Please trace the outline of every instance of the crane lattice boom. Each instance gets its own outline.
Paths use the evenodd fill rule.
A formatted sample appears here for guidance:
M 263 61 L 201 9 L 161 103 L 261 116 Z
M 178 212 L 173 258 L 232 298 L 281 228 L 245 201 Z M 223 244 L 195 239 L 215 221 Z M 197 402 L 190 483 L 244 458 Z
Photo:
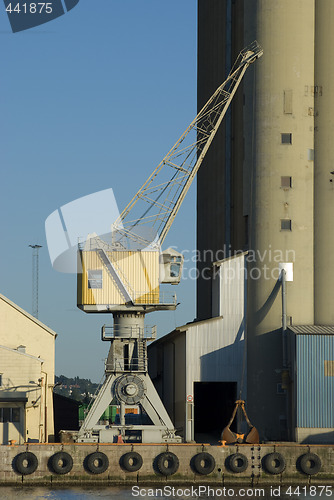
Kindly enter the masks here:
M 126 237 L 137 242 L 140 247 L 148 245 L 156 236 L 161 245 L 164 240 L 187 192 L 198 170 L 240 83 L 248 66 L 263 54 L 263 50 L 256 41 L 248 47 L 241 51 L 228 77 L 218 88 L 176 143 L 163 159 L 122 212 L 119 218 L 113 226 L 122 238 Z M 146 236 L 148 227 L 150 231 L 150 237 Z

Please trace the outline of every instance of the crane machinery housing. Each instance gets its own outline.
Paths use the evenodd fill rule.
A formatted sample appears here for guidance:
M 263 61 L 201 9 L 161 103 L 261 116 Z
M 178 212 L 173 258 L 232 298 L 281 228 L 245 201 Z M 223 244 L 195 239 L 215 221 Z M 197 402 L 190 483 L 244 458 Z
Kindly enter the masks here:
M 147 371 L 147 341 L 155 338 L 157 329 L 144 326 L 145 313 L 160 310 L 175 310 L 177 298 L 164 295 L 160 290 L 160 283 L 176 284 L 180 282 L 183 260 L 183 255 L 170 248 L 161 253 L 161 247 L 188 190 L 207 152 L 249 65 L 261 56 L 263 52 L 257 41 L 249 46 L 241 51 L 228 77 L 218 88 L 183 134 L 149 177 L 112 225 L 110 235 L 89 235 L 85 242 L 79 245 L 78 254 L 79 266 L 77 282 L 78 307 L 88 313 L 113 313 L 114 323 L 112 327 L 102 326 L 102 340 L 111 343 L 105 369 L 105 380 L 92 404 L 76 437 L 78 442 L 113 442 L 120 438 L 126 442 L 180 442 L 181 438 L 175 434 L 174 426 L 156 391 Z M 119 407 L 119 422 L 106 425 L 99 424 L 100 417 L 111 402 Z M 130 423 L 125 410 L 126 406 L 138 410 L 140 421 Z

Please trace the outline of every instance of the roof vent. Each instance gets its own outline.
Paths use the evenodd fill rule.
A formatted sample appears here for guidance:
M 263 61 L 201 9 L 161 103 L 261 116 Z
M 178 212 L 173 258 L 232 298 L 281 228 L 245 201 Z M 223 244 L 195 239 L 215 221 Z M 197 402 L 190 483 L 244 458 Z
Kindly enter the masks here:
M 17 347 L 18 352 L 23 353 L 27 352 L 26 351 L 26 346 L 22 345 L 21 345 Z

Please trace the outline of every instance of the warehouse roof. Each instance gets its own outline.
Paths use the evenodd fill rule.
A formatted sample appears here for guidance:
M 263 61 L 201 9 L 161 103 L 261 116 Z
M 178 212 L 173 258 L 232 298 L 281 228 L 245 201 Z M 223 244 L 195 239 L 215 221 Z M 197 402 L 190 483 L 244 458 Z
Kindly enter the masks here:
M 238 258 L 247 256 L 249 252 L 247 251 L 241 252 L 238 251 L 233 255 L 217 261 L 215 262 L 213 262 L 213 266 L 219 266 L 230 260 Z
M 184 325 L 176 328 L 172 331 L 165 335 L 157 339 L 151 344 L 148 345 L 148 347 L 169 341 L 176 336 L 178 336 L 189 329 L 190 327 L 195 326 L 201 325 L 206 323 L 215 321 L 223 319 L 223 316 L 218 316 L 216 317 L 210 318 L 203 320 L 195 320 Z
M 289 326 L 288 329 L 297 335 L 334 335 L 334 325 L 292 325 L 294 326 Z

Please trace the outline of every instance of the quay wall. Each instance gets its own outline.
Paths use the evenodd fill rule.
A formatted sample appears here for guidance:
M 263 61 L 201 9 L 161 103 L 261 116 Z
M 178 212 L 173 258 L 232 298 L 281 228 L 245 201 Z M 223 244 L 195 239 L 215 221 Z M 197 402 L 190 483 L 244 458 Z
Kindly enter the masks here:
M 28 444 L 23 445 L 2 445 L 0 449 L 0 485 L 89 484 L 127 485 L 136 484 L 148 485 L 153 484 L 210 484 L 214 485 L 243 484 L 254 486 L 258 484 L 268 485 L 283 484 L 328 484 L 334 482 L 334 445 L 302 445 L 283 443 L 252 445 L 214 446 L 203 444 L 92 444 Z M 179 469 L 172 475 L 162 475 L 157 468 L 157 456 L 166 451 L 174 453 L 179 458 Z M 50 459 L 56 452 L 66 451 L 73 459 L 73 469 L 66 474 L 56 474 L 50 466 Z M 38 459 L 37 469 L 31 474 L 22 475 L 16 470 L 15 458 L 19 454 L 28 451 L 33 453 Z M 85 465 L 88 455 L 97 451 L 102 452 L 108 457 L 109 465 L 105 472 L 98 474 L 91 474 Z M 194 457 L 201 452 L 208 453 L 214 457 L 215 463 L 213 471 L 209 475 L 197 474 L 193 466 Z M 285 470 L 278 474 L 271 474 L 266 471 L 264 461 L 267 454 L 277 452 L 284 457 L 286 464 Z M 318 473 L 310 475 L 302 472 L 299 464 L 302 456 L 308 453 L 316 454 L 321 461 L 321 467 Z M 143 460 L 142 468 L 135 472 L 127 472 L 122 466 L 121 456 L 132 451 L 139 453 Z M 236 453 L 240 453 L 247 457 L 248 465 L 244 472 L 233 472 L 229 467 L 229 457 Z

